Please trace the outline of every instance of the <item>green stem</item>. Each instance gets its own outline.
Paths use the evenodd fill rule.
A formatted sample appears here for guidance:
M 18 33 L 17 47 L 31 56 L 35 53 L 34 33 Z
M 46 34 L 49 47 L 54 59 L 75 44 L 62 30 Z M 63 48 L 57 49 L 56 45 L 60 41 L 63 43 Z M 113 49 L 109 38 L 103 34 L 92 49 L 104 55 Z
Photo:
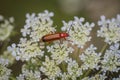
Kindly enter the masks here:
M 107 46 L 107 42 L 103 47 L 101 51 L 99 52 L 103 53 Z
M 1 50 L 1 53 L 3 53 L 6 49 L 8 45 L 9 41 L 7 40 L 6 39 L 3 43 L 3 46 Z
M 103 53 L 107 46 L 107 42 L 103 47 L 101 51 L 99 52 Z M 100 72 L 99 70 L 97 74 L 99 74 L 103 71 L 100 70 Z
M 88 76 L 91 71 L 91 69 L 90 69 L 85 73 L 84 77 Z
M 16 80 L 15 77 L 11 76 L 10 75 L 9 80 Z
M 62 61 L 62 68 L 64 72 L 66 72 L 66 68 L 64 63 Z

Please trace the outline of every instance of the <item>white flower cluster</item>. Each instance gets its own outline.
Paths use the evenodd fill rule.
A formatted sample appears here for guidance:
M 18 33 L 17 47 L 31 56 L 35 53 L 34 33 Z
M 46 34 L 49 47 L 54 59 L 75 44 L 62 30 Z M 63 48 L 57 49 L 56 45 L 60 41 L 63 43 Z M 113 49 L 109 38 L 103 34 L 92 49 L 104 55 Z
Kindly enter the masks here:
M 12 17 L 9 18 L 9 20 L 5 19 L 4 18 L 1 14 L 0 17 L 0 41 L 3 41 L 7 39 L 10 35 L 14 27 L 13 22 L 14 24 L 14 18 Z
M 67 60 L 69 57 L 68 57 L 70 52 L 71 54 L 73 52 L 73 48 L 72 47 L 68 47 L 68 43 L 69 42 L 65 41 L 61 44 L 60 42 L 56 42 L 52 45 L 51 46 L 47 46 L 48 53 L 49 51 L 52 55 L 51 54 L 52 59 L 56 61 L 57 64 L 63 63 L 62 62 Z
M 27 35 L 34 41 L 40 41 L 40 40 L 43 36 L 52 32 L 55 32 L 56 31 L 54 27 L 53 26 L 53 22 L 51 18 L 54 14 L 52 12 L 48 12 L 46 9 L 43 13 L 38 13 L 37 16 L 34 12 L 32 15 L 28 14 L 26 15 L 27 19 L 26 20 L 26 24 L 22 30 L 21 28 L 21 31 L 23 35 L 23 36 L 27 36 Z
M 33 42 L 30 40 L 25 39 L 27 38 L 21 38 L 19 44 L 15 45 L 17 44 L 12 44 L 12 46 L 10 46 L 9 45 L 8 50 L 12 52 L 12 55 L 16 57 L 16 61 L 17 60 L 27 61 L 31 59 L 30 58 L 38 56 L 43 56 L 44 51 L 41 50 L 38 44 L 38 43 Z
M 75 60 L 69 59 L 67 63 L 68 63 L 67 70 L 68 80 L 70 79 L 73 80 L 77 80 L 78 77 L 80 77 L 80 75 L 84 74 L 82 72 L 82 68 L 80 68 L 78 64 Z M 66 79 L 65 78 L 65 80 L 66 80 Z
M 11 73 L 11 70 L 7 68 L 8 62 L 8 60 L 4 59 L 1 57 L 0 58 L 0 80 L 9 80 L 9 77 Z
M 86 42 L 90 41 L 91 37 L 90 38 L 90 33 L 95 24 L 93 23 L 90 24 L 89 22 L 83 22 L 86 20 L 84 18 L 80 18 L 80 20 L 78 17 L 74 17 L 74 21 L 69 21 L 67 24 L 64 20 L 63 23 L 62 31 L 63 29 L 63 31 L 67 31 L 68 35 L 69 33 L 68 41 L 69 39 L 71 43 L 77 45 L 79 47 L 83 48 L 83 46 L 84 46 Z
M 22 39 L 21 37 L 19 44 L 12 44 L 11 48 L 9 45 L 8 50 L 12 52 L 12 55 L 16 57 L 16 60 L 28 61 L 29 60 L 33 57 L 39 56 L 43 56 L 44 51 L 41 50 L 40 45 L 38 42 L 43 36 L 50 33 L 50 32 L 54 32 L 55 30 L 55 29 L 53 26 L 52 28 L 53 22 L 51 19 L 51 18 L 53 15 L 52 11 L 50 14 L 47 10 L 42 13 L 40 13 L 37 15 L 33 13 L 32 15 L 27 14 L 26 17 L 27 17 L 26 22 L 26 24 L 22 30 L 21 28 L 21 30 L 23 37 Z
M 114 18 L 110 20 L 109 19 L 107 20 L 106 21 L 105 16 L 101 16 L 101 20 L 99 21 L 98 22 L 99 27 L 100 25 L 100 30 L 96 31 L 98 32 L 97 36 L 100 37 L 101 37 L 105 38 L 105 42 L 111 44 L 112 43 L 116 43 L 120 41 L 120 15 L 117 15 L 117 18 Z
M 77 49 L 83 48 L 87 42 L 91 40 L 90 31 L 91 33 L 92 29 L 95 25 L 94 23 L 85 22 L 85 19 L 83 18 L 74 17 L 74 20 L 67 23 L 64 20 L 62 30 L 66 32 L 65 33 L 69 35 L 66 39 L 68 40 L 61 41 L 57 40 L 58 41 L 53 41 L 52 43 L 47 45 L 44 49 L 39 46 L 42 44 L 42 37 L 46 35 L 56 31 L 57 30 L 53 27 L 53 23 L 52 19 L 53 13 L 46 10 L 42 13 L 34 14 L 36 13 L 30 14 L 32 15 L 28 14 L 25 16 L 27 17 L 25 26 L 21 30 L 22 36 L 18 44 L 13 43 L 12 45 L 8 47 L 8 52 L 4 52 L 0 58 L 0 80 L 7 80 L 14 77 L 14 75 L 15 74 L 11 75 L 11 70 L 7 68 L 8 64 L 14 62 L 14 59 L 23 61 L 22 72 L 19 76 L 16 77 L 17 80 L 101 80 L 108 79 L 106 71 L 107 72 L 111 72 L 118 73 L 120 70 L 120 42 L 119 44 L 120 38 L 120 15 L 118 15 L 116 19 L 108 20 L 106 20 L 104 16 L 101 17 L 101 21 L 97 22 L 99 23 L 97 24 L 101 26 L 100 30 L 98 30 L 98 32 L 97 36 L 105 38 L 105 42 L 106 42 L 110 44 L 116 43 L 114 45 L 110 46 L 110 50 L 106 50 L 107 47 L 103 47 L 102 51 L 100 52 L 106 52 L 101 54 L 101 53 L 96 52 L 97 48 L 93 45 L 91 44 L 84 52 Z M 10 32 L 12 31 L 13 27 L 11 23 L 15 21 L 11 17 L 10 20 L 4 20 L 5 24 L 0 24 L 0 34 L 0 40 L 5 40 L 5 37 L 1 39 L 1 34 L 3 34 L 1 31 L 5 31 L 4 28 L 6 29 L 6 27 L 11 27 L 11 31 Z M 12 59 L 11 60 L 12 57 L 5 53 L 11 53 L 14 58 Z M 3 16 L 0 16 L 0 21 L 4 19 Z M 8 61 L 6 58 L 2 59 L 7 56 L 8 55 Z M 92 71 L 95 71 L 95 73 L 91 75 Z M 111 77 L 114 79 L 118 79 L 120 78 L 115 78 Z M 8 32 L 6 32 L 8 36 Z M 111 76 L 111 74 L 108 75 Z M 75 45 L 77 46 L 72 46 Z
M 99 67 L 98 63 L 100 62 L 101 54 L 102 53 L 96 53 L 96 49 L 98 49 L 92 45 L 90 45 L 90 47 L 85 50 L 84 53 L 83 53 L 78 57 L 80 57 L 80 61 L 81 59 L 83 63 L 81 67 L 84 69 L 82 70 L 87 70 L 88 68 L 91 69 L 99 69 Z
M 50 60 L 49 57 L 46 56 L 45 58 L 45 62 L 41 63 L 44 64 L 40 67 L 40 71 L 42 71 L 48 78 L 48 79 L 52 80 L 56 80 L 56 78 L 60 76 L 61 72 L 60 68 L 58 66 L 54 60 Z
M 105 54 L 102 61 L 101 62 L 102 65 L 101 66 L 103 71 L 106 72 L 106 71 L 117 72 L 120 70 L 120 66 L 119 68 L 120 64 L 120 51 L 119 47 L 120 49 L 120 44 L 118 43 L 115 44 L 109 47 L 111 48 L 108 50 L 106 50 Z
M 34 71 L 23 68 L 22 70 L 22 74 L 20 74 L 17 78 L 17 80 L 41 80 L 41 75 L 40 71 L 35 71 L 34 69 Z
M 6 49 L 6 52 L 5 50 L 1 56 L 3 58 L 7 60 L 8 60 L 8 64 L 11 65 L 14 63 L 15 59 L 14 55 L 13 57 L 12 54 L 8 51 Z

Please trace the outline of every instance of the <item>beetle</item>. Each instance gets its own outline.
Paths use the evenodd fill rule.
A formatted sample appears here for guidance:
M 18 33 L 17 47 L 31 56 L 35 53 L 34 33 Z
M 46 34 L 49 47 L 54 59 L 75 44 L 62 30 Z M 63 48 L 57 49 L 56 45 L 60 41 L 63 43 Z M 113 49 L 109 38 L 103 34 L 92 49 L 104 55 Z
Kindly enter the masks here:
M 43 42 L 52 42 L 50 41 L 58 40 L 64 38 L 64 39 L 69 36 L 69 34 L 65 32 L 60 32 L 56 33 L 48 34 L 42 37 L 41 40 Z

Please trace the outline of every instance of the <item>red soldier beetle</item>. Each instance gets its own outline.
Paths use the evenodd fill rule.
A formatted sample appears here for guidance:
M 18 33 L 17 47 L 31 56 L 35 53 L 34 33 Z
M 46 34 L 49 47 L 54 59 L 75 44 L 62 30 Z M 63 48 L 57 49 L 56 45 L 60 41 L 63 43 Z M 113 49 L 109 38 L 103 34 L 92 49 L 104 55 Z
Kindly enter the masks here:
M 48 34 L 42 37 L 41 40 L 43 42 L 50 42 L 55 40 L 59 40 L 64 38 L 64 39 L 69 36 L 69 34 L 65 32 L 58 32 L 60 33 L 56 33 Z
M 48 34 L 43 36 L 40 41 L 45 42 L 49 42 L 62 39 L 67 39 L 65 38 L 69 36 L 68 31 L 69 33 L 70 29 L 72 26 L 70 26 L 68 30 L 67 31 L 67 32 L 61 32 Z

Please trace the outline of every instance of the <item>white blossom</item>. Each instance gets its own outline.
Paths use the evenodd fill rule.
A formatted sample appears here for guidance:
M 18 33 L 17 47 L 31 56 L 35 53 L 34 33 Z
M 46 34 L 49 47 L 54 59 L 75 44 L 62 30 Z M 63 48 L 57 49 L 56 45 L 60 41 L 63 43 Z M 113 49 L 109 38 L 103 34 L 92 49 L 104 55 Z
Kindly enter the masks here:
M 63 72 L 65 73 L 61 74 L 61 80 L 70 80 L 70 76 L 71 77 L 68 73 Z
M 62 30 L 67 31 L 68 35 L 69 33 L 68 41 L 69 39 L 71 43 L 77 45 L 79 47 L 83 48 L 83 46 L 84 46 L 86 42 L 90 41 L 91 37 L 90 38 L 90 33 L 95 24 L 93 23 L 90 24 L 89 22 L 84 22 L 84 18 L 80 18 L 80 20 L 78 17 L 74 17 L 74 21 L 69 21 L 67 24 L 64 20 L 63 23 L 63 25 Z
M 25 68 L 22 68 L 22 74 L 20 74 L 17 78 L 17 80 L 41 80 L 41 74 L 39 70 L 38 71 L 36 70 L 32 71 L 34 70 L 29 70 Z
M 0 21 L 3 21 L 4 19 L 4 18 L 1 14 L 0 16 Z
M 51 46 L 47 46 L 48 52 L 49 52 L 53 55 L 51 55 L 52 59 L 56 61 L 57 64 L 63 63 L 62 62 L 67 60 L 69 57 L 68 57 L 70 52 L 71 54 L 73 52 L 73 48 L 72 47 L 68 47 L 68 42 L 66 41 L 62 42 L 64 43 L 57 42 L 53 42 L 55 43 Z
M 54 60 L 50 60 L 49 57 L 46 56 L 45 58 L 45 62 L 41 63 L 44 64 L 40 67 L 40 71 L 41 71 L 47 76 L 49 76 L 47 77 L 51 80 L 56 80 L 56 78 L 60 76 L 61 72 L 60 68 L 59 68 Z
M 0 23 L 0 41 L 4 41 L 5 40 L 10 36 L 12 31 L 13 31 L 14 25 L 13 26 L 14 21 L 14 18 L 12 17 L 8 19 L 10 20 L 7 20 L 3 18 L 1 17 L 3 16 L 0 16 L 1 20 L 0 21 L 3 21 L 3 23 Z
M 114 43 L 116 43 L 120 41 L 120 34 L 119 36 L 120 32 L 120 21 L 119 14 L 116 19 L 114 18 L 110 20 L 111 19 L 106 20 L 105 17 L 106 16 L 101 16 L 101 20 L 99 21 L 98 22 L 99 27 L 100 25 L 100 30 L 97 31 L 97 35 L 98 37 L 102 37 L 105 38 L 105 42 L 109 44 Z
M 56 31 L 54 27 L 53 26 L 53 22 L 51 18 L 53 15 L 53 13 L 52 12 L 48 12 L 46 9 L 43 13 L 38 13 L 37 15 L 34 13 L 30 15 L 31 14 L 26 14 L 27 19 L 26 20 L 26 24 L 23 29 L 21 29 L 22 34 L 25 38 L 28 34 L 28 38 L 29 37 L 34 41 L 40 41 L 40 40 L 44 35 L 49 34 L 52 32 L 55 32 Z
M 16 58 L 16 60 L 28 61 L 30 58 L 38 56 L 43 56 L 44 51 L 42 51 L 39 47 L 38 43 L 33 42 L 30 40 L 25 39 L 27 38 L 21 38 L 19 44 L 15 45 L 17 44 L 12 44 L 11 48 L 9 45 L 8 50 L 11 51 L 12 51 L 13 56 L 17 57 Z
M 69 59 L 67 63 L 68 63 L 67 69 L 67 73 L 68 73 L 70 79 L 74 80 L 78 80 L 76 79 L 81 76 L 82 74 L 83 76 L 82 68 L 80 68 L 78 64 L 75 60 Z
M 98 62 L 99 64 L 100 60 L 101 53 L 96 53 L 96 49 L 98 49 L 92 45 L 90 45 L 90 47 L 85 50 L 79 57 L 80 57 L 80 61 L 81 59 L 83 63 L 81 67 L 84 69 L 82 70 L 85 70 L 89 68 L 92 69 L 98 69 L 99 67 Z
M 9 80 L 10 74 L 11 74 L 11 70 L 7 68 L 8 62 L 8 60 L 0 57 L 0 80 Z
M 10 52 L 6 50 L 6 52 L 5 50 L 1 56 L 2 59 L 3 57 L 5 61 L 6 59 L 6 64 L 8 65 L 12 65 L 14 63 L 15 59 L 14 55 L 13 57 L 11 53 L 12 52 Z
M 101 64 L 101 67 L 104 72 L 109 71 L 114 72 L 118 72 L 120 70 L 119 65 L 120 67 L 120 54 L 119 43 L 115 43 L 117 44 L 111 45 L 109 50 L 106 50 L 105 54 L 102 61 L 101 62 L 102 66 Z

